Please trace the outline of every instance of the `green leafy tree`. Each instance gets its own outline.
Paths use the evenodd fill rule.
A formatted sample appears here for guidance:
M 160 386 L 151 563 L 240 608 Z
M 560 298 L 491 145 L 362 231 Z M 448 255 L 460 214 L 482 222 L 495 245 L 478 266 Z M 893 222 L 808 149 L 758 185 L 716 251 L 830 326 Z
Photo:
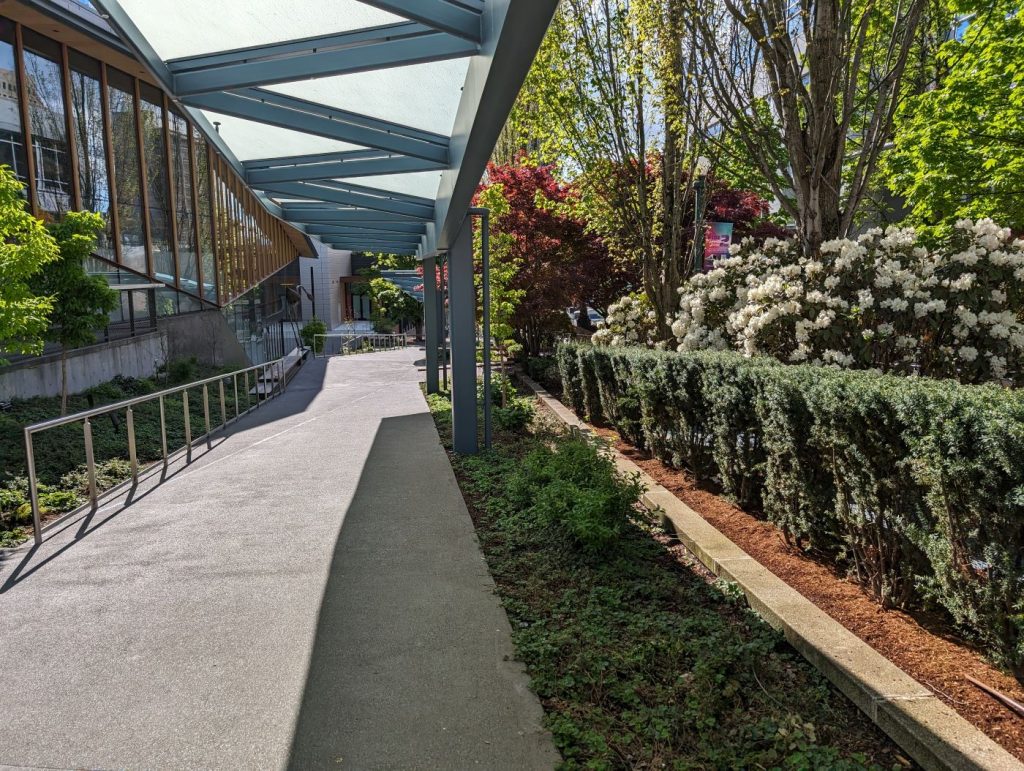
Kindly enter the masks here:
M 394 327 L 406 324 L 419 324 L 422 319 L 422 304 L 392 281 L 379 276 L 369 279 L 368 290 L 373 308 L 374 324 L 380 331 L 390 332 Z
M 522 345 L 515 340 L 516 329 L 514 322 L 517 310 L 526 293 L 524 289 L 516 288 L 515 284 L 523 264 L 514 254 L 515 236 L 499 227 L 494 226 L 495 221 L 509 213 L 511 207 L 504 193 L 503 184 L 497 183 L 481 189 L 476 198 L 476 205 L 489 209 L 492 225 L 489 237 L 490 334 L 498 355 L 500 369 L 504 374 L 510 359 L 522 349 Z M 509 380 L 501 377 L 501 406 L 506 407 L 509 397 Z M 474 255 L 482 255 L 482 230 L 476 227 L 474 234 Z M 482 282 L 482 269 L 476 271 L 477 284 Z
M 95 245 L 97 236 L 104 226 L 102 216 L 91 212 L 68 212 L 62 221 L 48 227 L 59 250 L 59 258 L 44 271 L 33 278 L 32 285 L 36 292 L 52 298 L 51 326 L 46 338 L 60 344 L 62 355 L 61 413 L 65 415 L 67 407 L 67 352 L 71 349 L 94 343 L 96 330 L 105 326 L 109 320 L 109 314 L 118 306 L 118 295 L 103 278 L 89 275 L 84 268 L 84 260 L 89 257 Z
M 936 87 L 908 101 L 900 113 L 892 151 L 884 163 L 887 182 L 894 192 L 905 197 L 910 209 L 909 219 L 918 227 L 945 231 L 958 219 L 988 217 L 1019 232 L 1024 226 L 1024 88 L 1024 24 L 1017 0 L 1001 0 L 983 3 L 959 4 L 960 12 L 971 13 L 973 5 L 980 5 L 961 39 L 948 41 L 938 52 L 941 74 Z
M 26 212 L 22 195 L 22 185 L 7 166 L 0 169 L 0 364 L 4 364 L 3 354 L 38 354 L 42 349 L 52 307 L 51 299 L 45 293 L 41 295 L 33 290 L 33 279 L 43 267 L 57 259 L 58 247 L 41 222 Z

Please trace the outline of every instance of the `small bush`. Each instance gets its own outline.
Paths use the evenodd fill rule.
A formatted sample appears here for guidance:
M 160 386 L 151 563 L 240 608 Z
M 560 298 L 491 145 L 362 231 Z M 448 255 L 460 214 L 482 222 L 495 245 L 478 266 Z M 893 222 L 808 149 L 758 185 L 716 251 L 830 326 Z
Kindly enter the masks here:
M 553 449 L 542 447 L 535 449 L 524 459 L 521 470 L 510 482 L 510 498 L 513 503 L 526 510 L 529 516 L 546 525 L 555 527 L 591 553 L 613 549 L 627 527 L 643 488 L 637 478 L 624 478 L 617 471 L 610 455 L 583 439 L 561 439 Z
M 39 503 L 42 510 L 55 513 L 62 513 L 73 510 L 81 504 L 82 500 L 75 492 L 66 490 L 59 490 L 46 493 L 39 496 Z
M 97 491 L 102 492 L 115 486 L 128 479 L 131 475 L 131 466 L 127 460 L 114 458 L 96 464 L 95 468 Z M 87 467 L 83 465 L 63 476 L 60 481 L 60 488 L 84 496 L 89 494 Z
M 300 331 L 300 336 L 305 346 L 309 348 L 314 348 L 315 342 L 315 353 L 321 353 L 323 349 L 324 338 L 316 339 L 315 335 L 321 335 L 327 333 L 327 326 L 323 321 L 317 318 L 312 318 L 304 325 Z
M 29 532 L 24 528 L 20 527 L 16 527 L 10 530 L 0 530 L 0 548 L 11 548 L 17 546 L 29 538 Z
M 1001 387 L 778 363 L 727 352 L 670 353 L 640 349 L 565 344 L 556 352 L 568 404 L 580 414 L 612 423 L 630 441 L 672 465 L 688 467 L 698 478 L 718 480 L 726 494 L 778 526 L 791 543 L 833 559 L 885 606 L 909 608 L 937 603 L 946 609 L 961 629 L 984 646 L 992 657 L 1024 678 L 1024 394 Z
M 494 422 L 502 429 L 516 432 L 521 431 L 532 422 L 535 412 L 533 403 L 529 398 L 519 397 L 513 397 L 505 407 L 496 406 L 493 411 Z
M 169 363 L 167 369 L 168 376 L 171 381 L 177 383 L 183 383 L 198 379 L 199 375 L 199 365 L 196 356 L 191 356 L 193 357 L 177 359 Z

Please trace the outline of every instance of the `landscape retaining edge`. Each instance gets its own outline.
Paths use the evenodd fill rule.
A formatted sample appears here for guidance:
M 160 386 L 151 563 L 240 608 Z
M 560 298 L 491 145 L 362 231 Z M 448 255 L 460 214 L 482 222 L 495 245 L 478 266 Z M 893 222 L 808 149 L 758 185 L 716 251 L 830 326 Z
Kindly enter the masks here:
M 860 708 L 872 721 L 924 768 L 954 771 L 1023 771 L 1024 765 L 922 685 L 747 554 L 702 517 L 619 452 L 613 449 L 615 464 L 623 473 L 638 474 L 647 491 L 640 498 L 645 507 L 661 516 L 667 528 L 714 574 L 735 583 L 744 593 L 751 608 L 769 624 L 782 633 L 790 644 Z M 518 376 L 561 421 L 594 437 L 593 430 L 545 389 L 521 372 Z

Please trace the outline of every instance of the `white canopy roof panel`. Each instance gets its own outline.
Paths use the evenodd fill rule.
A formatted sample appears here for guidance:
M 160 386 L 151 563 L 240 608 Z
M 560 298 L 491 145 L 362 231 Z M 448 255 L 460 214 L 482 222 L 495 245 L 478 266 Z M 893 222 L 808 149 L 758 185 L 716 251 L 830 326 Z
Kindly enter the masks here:
M 459 230 L 493 147 L 553 14 L 557 0 L 221 0 L 176 0 L 170 4 L 149 0 L 92 0 L 111 26 L 139 56 L 178 104 L 184 107 L 274 213 L 337 248 L 357 248 L 380 242 L 399 244 L 402 250 L 424 256 L 447 248 Z

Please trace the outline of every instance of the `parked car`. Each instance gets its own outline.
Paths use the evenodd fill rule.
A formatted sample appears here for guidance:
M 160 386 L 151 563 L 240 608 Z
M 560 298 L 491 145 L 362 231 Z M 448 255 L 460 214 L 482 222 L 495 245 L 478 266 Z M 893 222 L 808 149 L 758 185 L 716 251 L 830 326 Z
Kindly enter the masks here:
M 588 306 L 587 311 L 588 317 L 592 326 L 596 327 L 598 323 L 604 321 L 604 317 L 596 310 Z M 578 308 L 569 308 L 566 312 L 574 326 L 579 326 L 579 318 L 580 312 Z

